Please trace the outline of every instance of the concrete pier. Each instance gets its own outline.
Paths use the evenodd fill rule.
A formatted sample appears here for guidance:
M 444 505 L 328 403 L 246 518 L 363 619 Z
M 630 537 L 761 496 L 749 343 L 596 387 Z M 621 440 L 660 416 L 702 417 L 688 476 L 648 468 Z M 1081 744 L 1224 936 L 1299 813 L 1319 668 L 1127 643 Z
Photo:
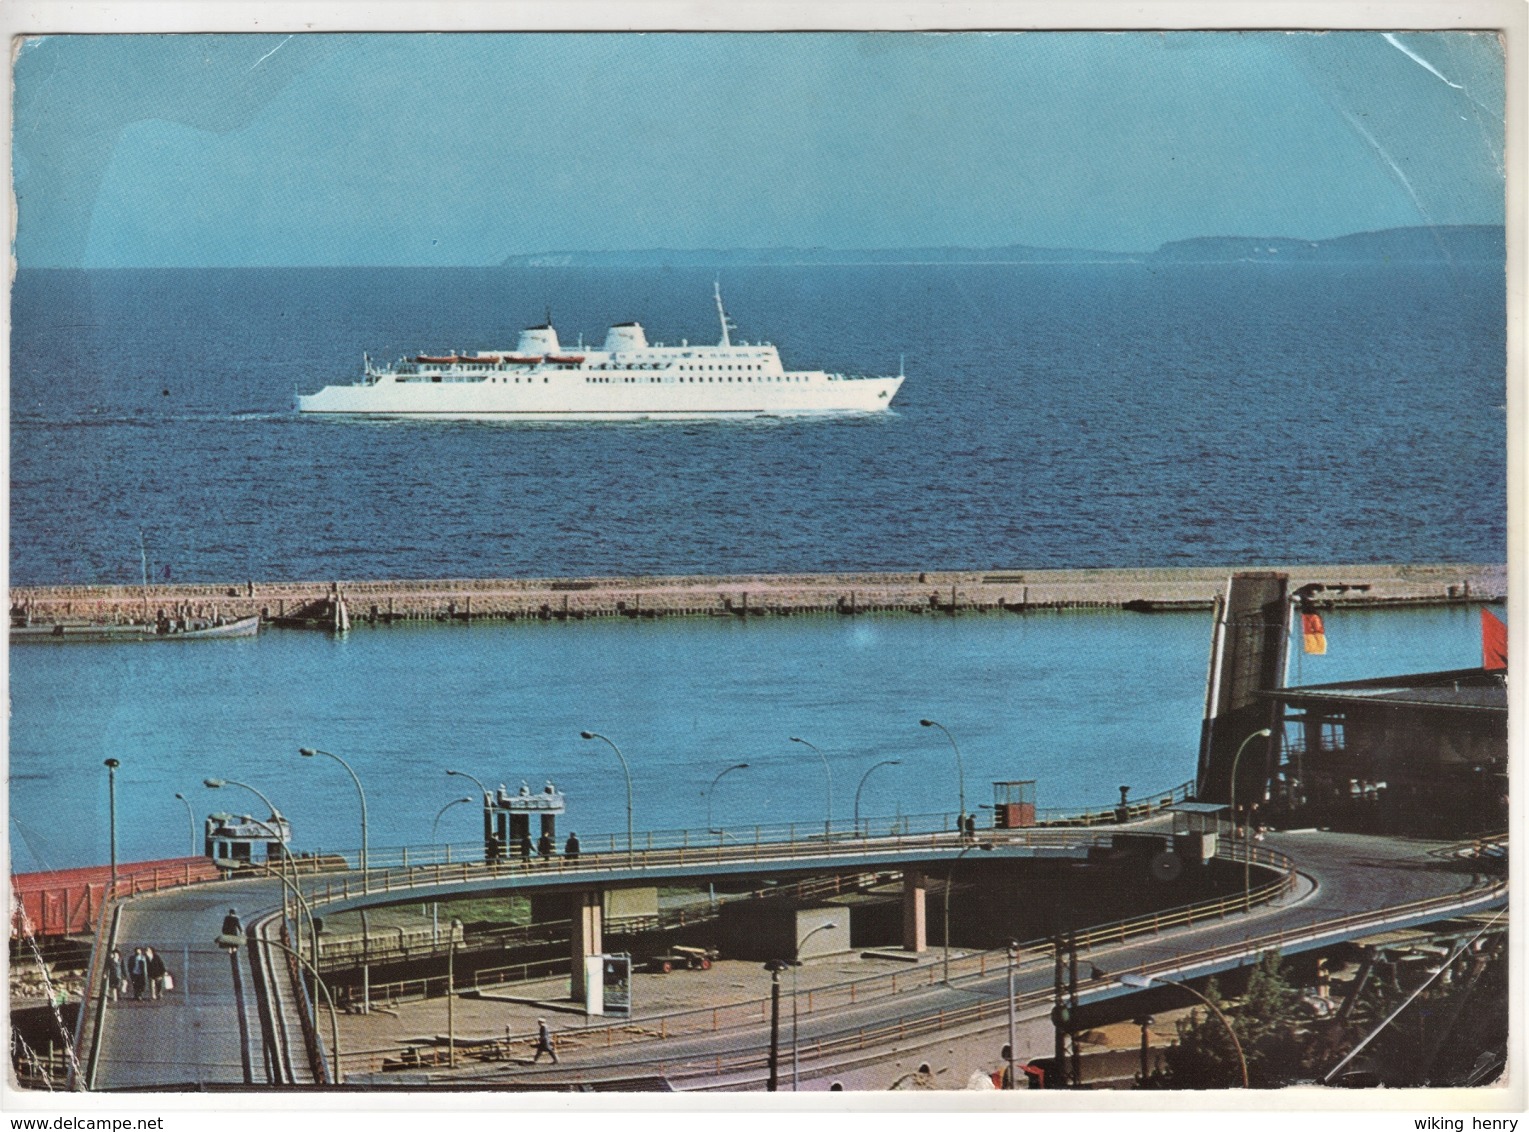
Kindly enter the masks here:
M 165 615 L 232 618 L 251 614 L 333 628 L 336 602 L 343 599 L 352 624 L 705 616 L 736 617 L 897 613 L 939 615 L 1099 609 L 1208 610 L 1232 571 L 1253 568 L 1249 563 L 1216 567 L 1041 570 L 942 571 L 828 574 L 601 577 L 570 579 L 466 579 L 399 581 L 244 582 L 210 584 L 14 587 L 11 591 L 12 623 L 70 621 L 126 622 Z M 1289 573 L 1291 590 L 1311 582 L 1333 587 L 1315 595 L 1323 607 L 1438 605 L 1503 601 L 1508 590 L 1504 565 L 1257 565 Z

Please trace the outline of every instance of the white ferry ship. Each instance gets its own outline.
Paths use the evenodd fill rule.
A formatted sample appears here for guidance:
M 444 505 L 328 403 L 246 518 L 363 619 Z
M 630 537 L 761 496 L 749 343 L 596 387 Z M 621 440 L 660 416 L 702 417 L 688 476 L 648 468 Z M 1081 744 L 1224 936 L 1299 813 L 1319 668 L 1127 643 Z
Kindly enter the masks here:
M 816 371 L 787 371 L 773 344 L 734 342 L 718 286 L 715 291 L 722 340 L 716 345 L 648 343 L 642 326 L 634 322 L 612 325 L 600 350 L 562 346 L 551 322 L 521 331 L 516 347 L 442 356 L 421 355 L 383 366 L 364 359 L 364 378 L 355 384 L 330 386 L 295 400 L 299 413 L 358 416 L 453 419 L 597 420 L 684 419 L 865 413 L 888 409 L 905 376 L 862 377 Z

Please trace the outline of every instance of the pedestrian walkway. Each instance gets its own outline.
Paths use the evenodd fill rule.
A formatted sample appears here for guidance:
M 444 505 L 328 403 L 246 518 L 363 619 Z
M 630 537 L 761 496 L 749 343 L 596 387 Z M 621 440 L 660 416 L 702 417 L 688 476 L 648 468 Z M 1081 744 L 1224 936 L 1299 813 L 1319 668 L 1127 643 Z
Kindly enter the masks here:
M 127 957 L 135 947 L 150 946 L 163 957 L 176 985 L 158 1000 L 133 1001 L 130 989 L 124 999 L 107 1005 L 102 1019 L 100 1052 L 93 1067 L 95 1088 L 194 1087 L 205 1084 L 267 1084 L 253 979 L 243 950 L 231 957 L 214 943 L 232 899 L 272 904 L 277 898 L 249 882 L 219 882 L 124 902 L 115 939 Z

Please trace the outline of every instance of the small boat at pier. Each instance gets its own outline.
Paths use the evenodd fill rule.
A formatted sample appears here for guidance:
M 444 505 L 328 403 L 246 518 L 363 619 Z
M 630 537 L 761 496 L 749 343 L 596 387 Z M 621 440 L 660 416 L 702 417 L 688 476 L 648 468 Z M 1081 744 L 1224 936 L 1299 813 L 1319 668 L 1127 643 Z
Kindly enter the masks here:
M 238 619 L 208 618 L 167 618 L 154 622 L 98 623 L 75 621 L 11 624 L 10 639 L 11 643 L 109 643 L 159 641 L 182 641 L 253 637 L 259 632 L 261 619 L 258 613 Z

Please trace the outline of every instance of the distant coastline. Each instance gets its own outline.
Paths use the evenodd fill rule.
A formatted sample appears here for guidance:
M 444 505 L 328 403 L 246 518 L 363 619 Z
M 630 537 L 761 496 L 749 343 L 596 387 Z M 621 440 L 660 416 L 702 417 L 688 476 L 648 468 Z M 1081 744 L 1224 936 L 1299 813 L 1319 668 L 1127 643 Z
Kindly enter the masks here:
M 1505 263 L 1505 227 L 1501 225 L 1457 225 L 1397 228 L 1320 240 L 1280 237 L 1207 236 L 1169 242 L 1148 253 L 1016 245 L 997 247 L 917 247 L 882 249 L 778 248 L 730 249 L 656 249 L 613 251 L 549 251 L 505 257 L 501 267 L 693 267 L 933 264 L 1007 264 L 1308 262 L 1331 263 Z

